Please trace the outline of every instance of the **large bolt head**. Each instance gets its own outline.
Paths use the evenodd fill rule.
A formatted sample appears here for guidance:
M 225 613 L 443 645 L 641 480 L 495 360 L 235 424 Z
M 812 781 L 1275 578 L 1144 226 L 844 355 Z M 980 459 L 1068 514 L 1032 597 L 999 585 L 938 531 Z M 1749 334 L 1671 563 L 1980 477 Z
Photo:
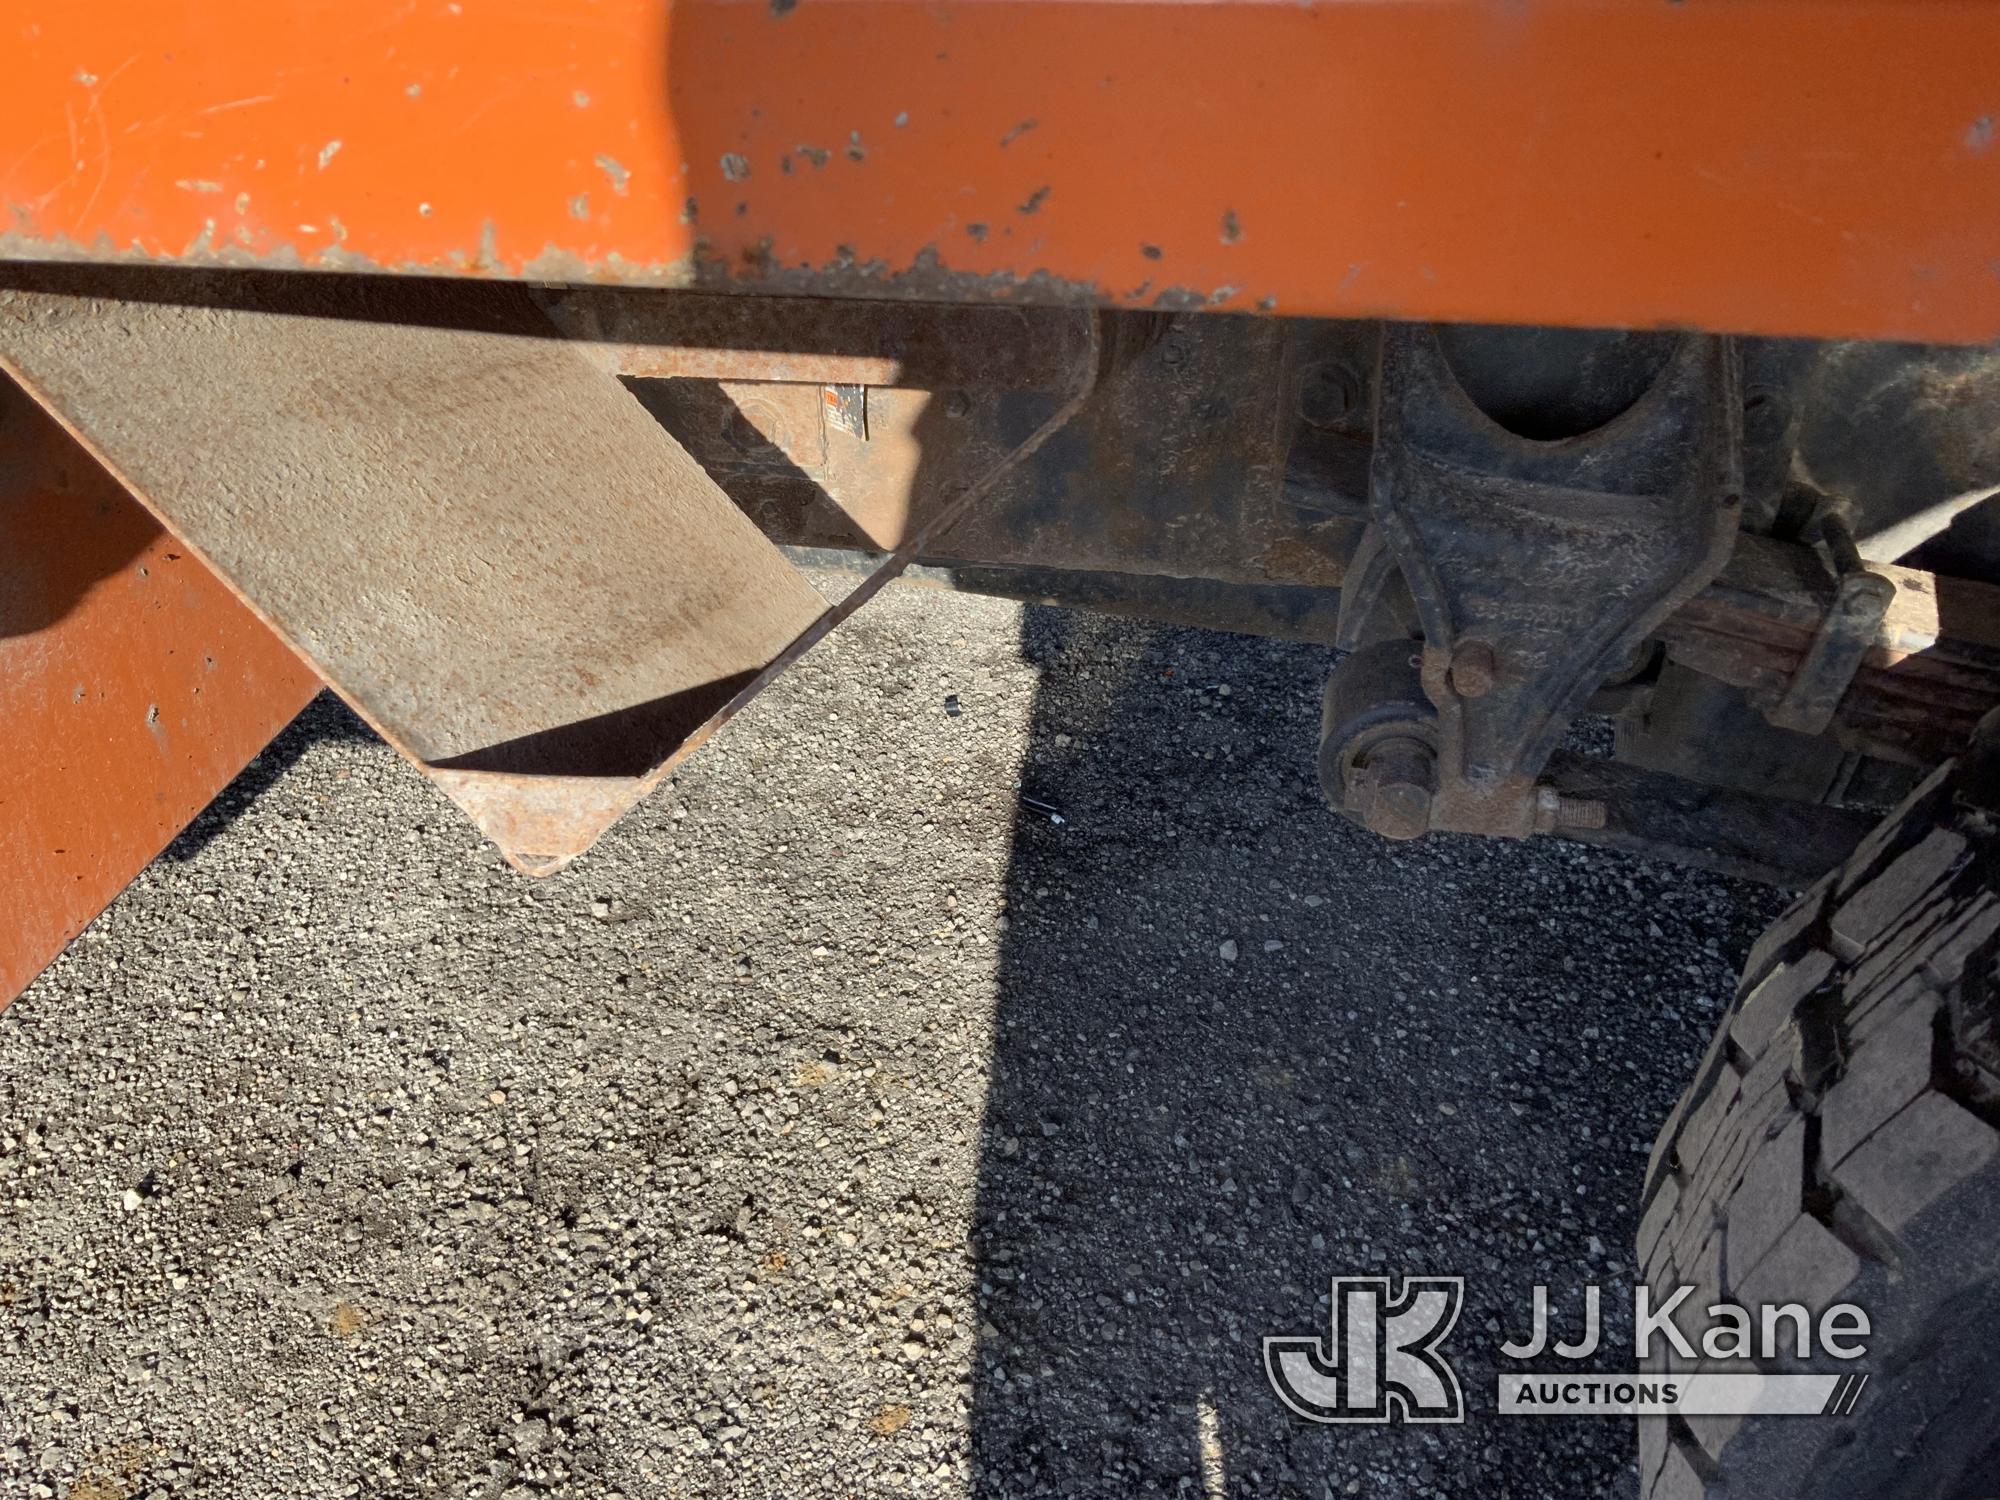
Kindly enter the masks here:
M 1396 783 L 1376 788 L 1363 810 L 1363 823 L 1379 836 L 1399 841 L 1415 839 L 1429 831 L 1432 792 L 1427 788 L 1409 783 Z
M 1484 697 L 1494 689 L 1500 665 L 1493 647 L 1484 641 L 1473 639 L 1462 642 L 1452 653 L 1449 670 L 1450 686 L 1460 697 L 1470 699 Z
M 1436 781 L 1434 755 L 1428 746 L 1416 740 L 1399 739 L 1376 748 L 1356 770 L 1349 806 L 1361 823 L 1379 836 L 1397 840 L 1416 839 L 1429 831 L 1432 800 Z

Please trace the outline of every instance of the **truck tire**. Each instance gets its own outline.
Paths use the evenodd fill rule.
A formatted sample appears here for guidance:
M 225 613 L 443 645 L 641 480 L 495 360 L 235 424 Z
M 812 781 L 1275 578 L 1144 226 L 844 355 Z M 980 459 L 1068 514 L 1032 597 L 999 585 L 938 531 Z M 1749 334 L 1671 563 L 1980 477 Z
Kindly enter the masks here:
M 1857 1305 L 1869 1316 L 1864 1356 L 1845 1362 L 1825 1357 L 1815 1335 L 1811 1359 L 1797 1360 L 1795 1346 L 1755 1363 L 1683 1358 L 1661 1338 L 1643 1363 L 1656 1370 L 1764 1369 L 1866 1372 L 1858 1401 L 1846 1416 L 1648 1417 L 1638 1423 L 1641 1500 L 1729 1496 L 1741 1500 L 1981 1500 L 2000 1495 L 2000 894 L 2000 734 L 1991 715 L 1966 755 L 1931 776 L 1861 844 L 1849 862 L 1809 891 L 1754 945 L 1738 991 L 1696 1076 L 1657 1139 L 1647 1171 L 1636 1257 L 1657 1307 L 1680 1285 L 1694 1286 L 1675 1320 L 1686 1331 L 1712 1326 L 1710 1304 L 1737 1303 L 1761 1326 L 1764 1304 Z

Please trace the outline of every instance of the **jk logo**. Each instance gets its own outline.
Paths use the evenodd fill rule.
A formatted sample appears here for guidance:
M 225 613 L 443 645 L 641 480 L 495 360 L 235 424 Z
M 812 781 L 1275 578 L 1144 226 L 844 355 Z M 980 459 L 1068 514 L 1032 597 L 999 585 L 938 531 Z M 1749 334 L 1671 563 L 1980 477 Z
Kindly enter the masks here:
M 1463 1278 L 1404 1277 L 1400 1296 L 1390 1300 L 1391 1283 L 1387 1277 L 1333 1277 L 1331 1284 L 1331 1337 L 1267 1337 L 1264 1341 L 1265 1372 L 1281 1401 L 1297 1415 L 1317 1423 L 1463 1423 L 1463 1396 L 1455 1373 L 1436 1351 L 1458 1318 L 1463 1298 Z

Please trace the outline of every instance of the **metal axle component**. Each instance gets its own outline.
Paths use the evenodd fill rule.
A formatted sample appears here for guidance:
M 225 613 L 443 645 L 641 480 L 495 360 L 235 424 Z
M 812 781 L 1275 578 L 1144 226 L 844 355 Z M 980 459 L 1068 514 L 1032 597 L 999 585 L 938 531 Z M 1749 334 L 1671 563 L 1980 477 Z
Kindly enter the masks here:
M 1536 790 L 1540 773 L 1575 713 L 1642 641 L 1723 567 L 1739 525 L 1742 493 L 1738 355 L 1729 339 L 1570 338 L 1511 331 L 1384 326 L 1377 428 L 1370 478 L 1371 518 L 1398 564 L 1424 634 L 1421 682 L 1438 715 L 1438 784 L 1430 819 L 1437 828 L 1521 837 L 1566 816 Z M 1549 396 L 1523 409 L 1515 406 L 1516 385 L 1495 374 L 1551 347 L 1556 355 Z
M 1578 829 L 1601 829 L 1607 825 L 1608 811 L 1604 803 L 1594 799 L 1565 796 L 1552 785 L 1542 784 L 1535 789 L 1535 829 L 1541 833 Z
M 1400 841 L 1415 839 L 1429 831 L 1432 801 L 1436 783 L 1436 756 L 1431 746 L 1413 738 L 1400 737 L 1371 745 L 1366 758 L 1350 775 L 1346 806 L 1366 828 L 1384 837 Z

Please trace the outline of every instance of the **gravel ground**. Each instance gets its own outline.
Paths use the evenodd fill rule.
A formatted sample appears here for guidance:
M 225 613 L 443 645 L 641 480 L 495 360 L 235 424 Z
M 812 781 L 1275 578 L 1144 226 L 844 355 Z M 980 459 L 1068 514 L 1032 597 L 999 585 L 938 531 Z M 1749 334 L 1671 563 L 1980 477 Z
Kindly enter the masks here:
M 1532 1283 L 1624 1285 L 1638 1179 L 1652 1134 L 1700 1052 L 1743 951 L 1779 903 L 1766 891 L 1556 843 L 1383 845 L 1327 814 L 1310 777 L 1323 652 L 894 590 L 805 661 L 577 866 L 539 885 L 511 875 L 429 785 L 324 698 L 0 1021 L 0 1494 L 83 1500 L 305 1496 L 1079 1495 L 1571 1497 L 1633 1492 L 1627 1423 L 1492 1418 L 1492 1346 L 1519 1332 Z M 1329 1275 L 1464 1273 L 1469 1303 L 1452 1342 L 1474 1417 L 1456 1428 L 1313 1428 L 1286 1415 L 1260 1374 L 1259 1339 L 1321 1328 Z M 1017 783 L 1064 820 L 1022 810 Z

